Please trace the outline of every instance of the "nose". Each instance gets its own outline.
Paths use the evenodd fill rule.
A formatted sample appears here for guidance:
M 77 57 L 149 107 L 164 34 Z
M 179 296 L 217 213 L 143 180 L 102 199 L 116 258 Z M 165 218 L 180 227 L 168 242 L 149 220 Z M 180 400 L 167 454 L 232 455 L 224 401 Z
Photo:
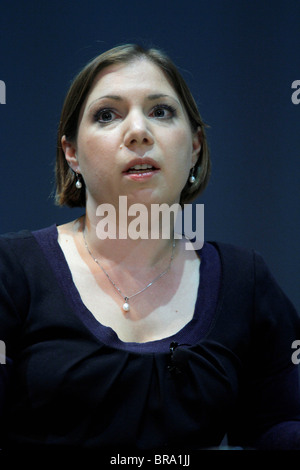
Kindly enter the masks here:
M 124 137 L 124 145 L 128 147 L 137 146 L 144 146 L 152 145 L 154 141 L 153 136 L 150 129 L 146 118 L 143 113 L 136 110 L 131 112 L 127 117 L 126 121 L 126 125 L 127 125 Z

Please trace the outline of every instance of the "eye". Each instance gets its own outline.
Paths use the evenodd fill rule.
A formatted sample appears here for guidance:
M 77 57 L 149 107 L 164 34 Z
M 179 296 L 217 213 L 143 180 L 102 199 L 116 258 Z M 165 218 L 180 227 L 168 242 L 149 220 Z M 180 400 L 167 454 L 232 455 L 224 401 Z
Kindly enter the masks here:
M 108 123 L 116 119 L 117 115 L 113 110 L 109 109 L 101 109 L 97 111 L 94 116 L 95 120 L 101 123 Z
M 153 109 L 150 115 L 151 116 L 155 117 L 153 118 L 164 119 L 170 119 L 176 116 L 176 109 L 172 106 L 164 104 L 157 104 Z

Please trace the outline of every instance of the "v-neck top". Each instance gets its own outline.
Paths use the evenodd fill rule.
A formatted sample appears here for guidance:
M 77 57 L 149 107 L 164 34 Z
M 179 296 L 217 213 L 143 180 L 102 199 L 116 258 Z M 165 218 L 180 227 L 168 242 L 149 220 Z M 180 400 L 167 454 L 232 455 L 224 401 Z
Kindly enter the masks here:
M 216 248 L 210 244 L 205 244 L 201 250 L 200 277 L 201 281 L 199 284 L 197 298 L 195 307 L 193 317 L 182 329 L 173 335 L 162 339 L 143 343 L 129 342 L 125 342 L 119 339 L 116 333 L 109 327 L 102 325 L 88 309 L 82 301 L 79 293 L 73 281 L 70 270 L 62 250 L 58 242 L 58 234 L 57 227 L 54 225 L 48 228 L 33 232 L 33 234 L 41 247 L 66 297 L 72 305 L 73 309 L 87 327 L 96 335 L 99 340 L 108 345 L 113 347 L 130 351 L 151 352 L 159 352 L 168 351 L 172 341 L 191 345 L 201 338 L 207 331 L 215 313 L 220 283 L 221 270 L 220 259 Z
M 300 449 L 300 411 L 298 369 L 293 359 L 292 343 L 300 337 L 300 319 L 292 304 L 279 287 L 262 258 L 257 252 L 218 242 L 205 242 L 200 254 L 200 282 L 193 319 L 171 337 L 145 343 L 128 343 L 121 341 L 111 328 L 101 325 L 83 303 L 73 281 L 71 272 L 58 242 L 57 226 L 53 226 L 33 232 L 27 230 L 0 236 L 0 339 L 6 347 L 6 364 L 0 363 L 0 447 L 8 449 L 96 449 L 107 452 L 143 452 L 157 450 L 164 453 L 216 448 L 227 433 L 229 444 L 245 448 Z

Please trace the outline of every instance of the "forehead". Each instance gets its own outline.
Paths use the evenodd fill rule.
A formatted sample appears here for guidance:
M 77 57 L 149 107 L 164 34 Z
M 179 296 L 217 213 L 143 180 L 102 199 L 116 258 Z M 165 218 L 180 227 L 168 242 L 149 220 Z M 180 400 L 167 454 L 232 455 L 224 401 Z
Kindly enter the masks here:
M 144 58 L 140 59 L 136 59 L 127 63 L 116 64 L 106 67 L 96 76 L 94 82 L 87 99 L 87 104 L 99 97 L 99 93 L 103 95 L 119 94 L 121 95 L 133 92 L 137 95 L 140 93 L 167 93 L 177 97 L 177 95 L 172 85 L 163 72 L 157 65 L 147 59 Z

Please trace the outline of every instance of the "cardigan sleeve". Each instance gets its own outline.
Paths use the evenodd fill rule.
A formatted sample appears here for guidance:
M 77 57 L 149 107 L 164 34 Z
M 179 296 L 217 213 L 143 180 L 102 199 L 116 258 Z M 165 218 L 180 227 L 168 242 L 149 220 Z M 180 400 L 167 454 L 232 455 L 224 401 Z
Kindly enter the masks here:
M 25 236 L 14 234 L 0 237 L 0 340 L 4 341 L 6 345 L 6 351 L 9 356 L 14 354 L 15 349 L 18 345 L 20 329 L 28 311 L 30 300 L 27 277 L 24 268 L 26 262 L 30 270 L 31 256 L 29 249 L 28 251 L 30 239 Z
M 2 353 L 0 363 L 0 416 L 3 411 L 4 403 L 9 381 L 13 360 L 17 356 L 19 347 L 21 342 L 21 333 L 22 319 L 28 307 L 29 299 L 26 277 L 19 261 L 19 254 L 24 253 L 26 246 L 23 241 L 23 237 L 16 234 L 0 235 L 0 337 Z
M 300 449 L 300 405 L 299 368 L 293 359 L 293 341 L 300 339 L 300 318 L 293 305 L 278 285 L 261 256 L 254 252 L 254 273 L 253 312 L 252 346 L 245 367 L 238 409 L 228 436 L 228 442 L 232 445 L 242 445 L 252 448 L 266 450 L 287 450 Z

